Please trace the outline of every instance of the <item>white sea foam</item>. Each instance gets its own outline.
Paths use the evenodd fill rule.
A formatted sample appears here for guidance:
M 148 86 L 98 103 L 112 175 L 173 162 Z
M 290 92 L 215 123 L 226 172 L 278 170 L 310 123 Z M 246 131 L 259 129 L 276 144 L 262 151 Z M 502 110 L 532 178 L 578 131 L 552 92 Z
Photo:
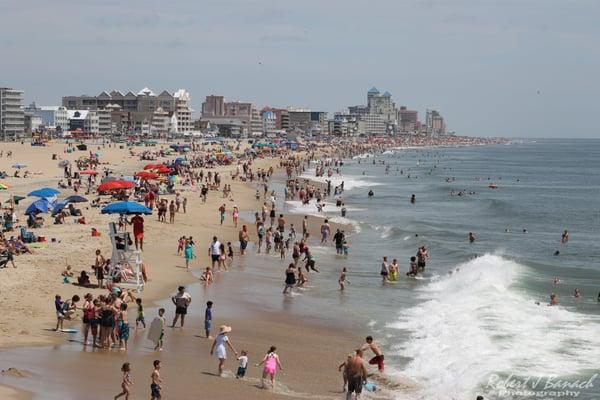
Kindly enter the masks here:
M 380 183 L 369 180 L 373 177 L 364 175 L 356 176 L 335 174 L 330 177 L 326 176 L 315 177 L 315 168 L 306 171 L 300 178 L 305 179 L 309 179 L 313 181 L 326 184 L 327 179 L 331 181 L 332 191 L 337 186 L 344 182 L 344 190 L 347 191 L 357 188 L 362 188 L 380 185 Z
M 484 384 L 492 373 L 511 373 L 524 376 L 570 375 L 586 369 L 596 368 L 600 362 L 600 322 L 597 317 L 581 314 L 558 306 L 536 305 L 535 300 L 513 287 L 526 267 L 496 255 L 487 254 L 461 265 L 458 271 L 431 282 L 418 291 L 423 302 L 402 312 L 398 321 L 388 326 L 411 332 L 410 339 L 394 348 L 398 353 L 413 359 L 400 374 L 414 379 L 423 386 L 417 398 L 455 399 L 472 397 L 479 385 Z

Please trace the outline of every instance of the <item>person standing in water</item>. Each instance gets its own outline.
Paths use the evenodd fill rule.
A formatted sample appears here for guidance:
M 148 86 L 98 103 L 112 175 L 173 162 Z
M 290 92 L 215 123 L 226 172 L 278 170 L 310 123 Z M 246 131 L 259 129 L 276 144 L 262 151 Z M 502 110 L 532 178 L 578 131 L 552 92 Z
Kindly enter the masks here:
M 381 267 L 380 274 L 382 277 L 382 283 L 384 283 L 384 284 L 389 281 L 389 266 L 387 260 L 387 256 L 384 256 L 382 262 Z
M 366 343 L 362 346 L 361 350 L 365 351 L 369 349 L 373 352 L 374 356 L 369 362 L 370 365 L 377 365 L 380 373 L 384 372 L 384 356 L 378 344 L 374 341 L 372 336 L 366 336 Z
M 564 230 L 563 234 L 562 232 L 561 241 L 563 243 L 567 243 L 569 239 L 569 235 L 567 230 Z
M 347 284 L 351 283 L 346 279 L 347 268 L 345 267 L 344 266 L 340 274 L 340 276 L 338 282 L 340 286 L 340 291 L 344 291 L 345 289 L 346 284 Z
M 285 286 L 282 294 L 286 294 L 288 291 L 292 292 L 294 287 L 296 284 L 295 267 L 294 263 L 290 263 L 285 272 Z
M 346 400 L 351 400 L 354 393 L 358 399 L 362 391 L 363 384 L 367 378 L 367 370 L 363 358 L 363 351 L 359 348 L 355 354 L 346 364 L 346 372 L 348 381 L 348 385 L 346 395 Z
M 282 365 L 278 356 L 275 352 L 276 350 L 276 346 L 271 346 L 262 361 L 255 365 L 258 367 L 264 364 L 264 366 L 261 381 L 261 388 L 265 389 L 265 380 L 269 375 L 271 382 L 271 388 L 274 388 L 275 376 L 278 368 L 283 371 Z
M 469 232 L 468 237 L 468 239 L 470 243 L 474 243 L 476 239 L 474 234 L 471 232 Z

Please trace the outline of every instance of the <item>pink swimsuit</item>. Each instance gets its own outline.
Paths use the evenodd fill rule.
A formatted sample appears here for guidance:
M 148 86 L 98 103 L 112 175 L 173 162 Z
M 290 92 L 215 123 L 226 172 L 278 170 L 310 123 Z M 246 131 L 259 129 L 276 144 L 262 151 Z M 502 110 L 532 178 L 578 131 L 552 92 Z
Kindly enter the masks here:
M 277 369 L 277 365 L 276 358 L 274 354 L 275 353 L 270 353 L 267 355 L 267 359 L 265 363 L 264 372 L 268 374 L 275 374 Z

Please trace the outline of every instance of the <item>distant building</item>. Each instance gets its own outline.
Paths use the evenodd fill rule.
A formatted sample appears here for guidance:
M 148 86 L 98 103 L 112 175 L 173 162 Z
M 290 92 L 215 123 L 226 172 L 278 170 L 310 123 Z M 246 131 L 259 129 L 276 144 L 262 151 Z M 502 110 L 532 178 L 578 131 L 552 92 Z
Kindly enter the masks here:
M 34 102 L 27 106 L 24 110 L 25 115 L 36 116 L 40 118 L 41 122 L 38 128 L 47 131 L 60 131 L 68 129 L 68 117 L 67 108 L 60 106 L 44 106 L 38 107 L 35 102 Z
M 189 133 L 192 129 L 192 110 L 189 105 L 190 97 L 189 93 L 183 88 L 172 94 L 166 90 L 157 95 L 150 89 L 146 87 L 135 94 L 131 91 L 124 94 L 120 91 L 114 90 L 109 93 L 104 91 L 96 96 L 64 96 L 61 104 L 69 110 L 109 110 L 111 114 L 111 130 L 115 129 L 119 131 L 127 132 L 131 131 L 146 135 L 151 134 L 151 127 L 155 112 L 160 108 L 164 112 L 168 113 L 169 117 L 175 116 L 178 122 L 176 133 Z M 103 135 L 108 119 L 103 117 L 102 133 Z
M 10 88 L 0 87 L 0 137 L 4 140 L 14 140 L 24 135 L 25 131 L 25 126 L 23 106 L 23 92 L 21 91 Z
M 80 131 L 85 134 L 93 136 L 99 135 L 99 120 L 98 115 L 96 111 L 88 110 L 68 110 L 69 125 L 68 129 L 71 131 Z
M 204 128 L 206 126 L 214 126 L 218 125 L 224 127 L 223 132 L 236 136 L 244 137 L 256 133 L 263 133 L 263 121 L 259 111 L 252 103 L 236 101 L 230 102 L 225 102 L 224 96 L 211 95 L 206 97 L 202 105 L 202 116 L 197 126 Z M 222 124 L 217 123 L 222 120 Z
M 426 112 L 426 130 L 428 135 L 435 137 L 446 134 L 446 127 L 444 119 L 440 113 L 436 110 L 429 110 L 429 108 Z
M 317 134 L 326 133 L 328 128 L 327 119 L 327 112 L 317 111 L 312 111 L 308 109 L 297 109 L 292 108 L 288 109 L 289 119 L 289 129 L 308 133 Z
M 217 117 L 225 115 L 225 111 L 224 96 L 209 95 L 211 96 L 206 96 L 205 100 L 202 104 L 202 117 L 212 117 L 217 116 Z
M 365 133 L 365 121 L 360 119 L 360 117 L 356 115 L 348 113 L 347 114 L 341 113 L 335 113 L 333 119 L 328 121 L 329 129 L 329 133 L 336 136 L 355 136 L 360 135 Z
M 399 117 L 399 131 L 402 133 L 416 133 L 418 130 L 418 111 L 414 110 L 408 110 L 406 106 L 401 106 L 399 112 L 398 111 Z
M 386 123 L 395 123 L 397 120 L 397 111 L 394 103 L 392 100 L 392 95 L 387 91 L 382 94 L 381 95 L 377 88 L 373 87 L 367 93 L 367 108 L 369 114 L 373 114 L 380 115 L 382 120 Z
M 28 112 L 24 112 L 24 136 L 31 137 L 33 133 L 39 130 L 42 126 L 42 118 L 38 115 L 33 114 Z

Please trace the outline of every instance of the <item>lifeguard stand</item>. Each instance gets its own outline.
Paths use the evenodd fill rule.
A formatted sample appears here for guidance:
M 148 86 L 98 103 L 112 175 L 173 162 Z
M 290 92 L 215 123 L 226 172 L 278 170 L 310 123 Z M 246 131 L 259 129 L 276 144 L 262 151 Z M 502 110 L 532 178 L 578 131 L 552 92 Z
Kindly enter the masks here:
M 123 289 L 136 290 L 137 294 L 143 290 L 144 286 L 143 270 L 142 263 L 141 252 L 134 247 L 130 248 L 130 237 L 129 232 L 125 231 L 118 232 L 115 222 L 109 223 L 109 231 L 112 247 L 111 265 L 108 273 L 107 282 Z M 134 273 L 126 280 L 123 279 L 121 272 L 124 266 L 129 266 Z

